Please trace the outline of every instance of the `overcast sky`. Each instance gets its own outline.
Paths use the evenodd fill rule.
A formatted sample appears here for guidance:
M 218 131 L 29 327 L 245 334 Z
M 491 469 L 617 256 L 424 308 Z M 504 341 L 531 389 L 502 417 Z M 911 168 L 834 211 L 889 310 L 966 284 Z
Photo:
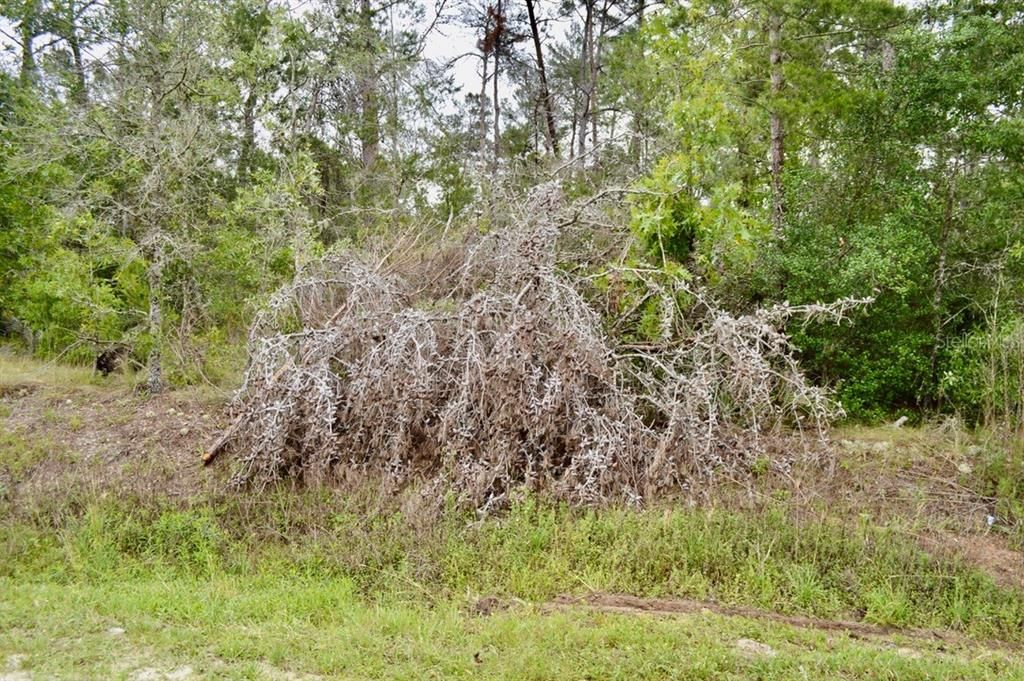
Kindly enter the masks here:
M 458 15 L 468 3 L 457 0 L 425 0 L 426 17 L 414 28 L 420 32 L 427 30 L 434 21 L 440 6 L 443 16 L 442 20 L 433 25 L 425 43 L 424 57 L 440 63 L 446 63 L 465 53 L 474 51 L 478 37 L 468 28 L 458 23 Z M 480 62 L 478 58 L 466 57 L 455 62 L 452 71 L 456 84 L 462 88 L 462 92 L 478 92 L 480 88 Z M 16 42 L 11 39 L 16 33 L 15 28 L 8 19 L 0 18 L 0 45 L 4 46 L 0 58 L 0 63 L 9 70 L 17 70 L 20 54 Z M 545 22 L 545 42 L 562 39 L 566 34 L 569 26 L 568 20 Z M 289 4 L 293 14 L 300 15 L 314 4 L 309 0 L 290 0 Z M 553 6 L 553 0 L 537 0 L 538 14 L 544 16 L 547 9 Z M 921 0 L 895 0 L 895 4 L 907 7 L 919 4 Z M 523 45 L 532 55 L 532 44 L 528 42 Z M 507 83 L 503 89 L 508 90 Z M 40 43 L 46 42 L 41 38 Z

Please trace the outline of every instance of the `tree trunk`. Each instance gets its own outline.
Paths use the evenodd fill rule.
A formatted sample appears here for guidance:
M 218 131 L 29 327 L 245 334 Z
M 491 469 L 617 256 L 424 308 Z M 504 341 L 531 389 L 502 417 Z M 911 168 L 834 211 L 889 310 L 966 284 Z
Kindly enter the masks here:
M 152 344 L 147 360 L 147 374 L 146 389 L 151 394 L 161 393 L 165 388 L 162 373 L 162 363 L 161 348 L 163 339 L 162 330 L 163 321 L 160 300 L 162 289 L 163 257 L 158 244 L 151 256 L 147 274 L 149 289 L 148 329 Z
M 76 86 L 73 95 L 76 102 L 83 106 L 88 103 L 88 94 L 86 77 L 80 42 L 73 27 L 68 39 L 69 45 L 72 52 L 75 68 Z
M 493 146 L 492 173 L 497 171 L 501 148 L 500 141 L 500 113 L 499 90 L 498 75 L 499 77 L 498 62 L 498 56 L 495 52 L 494 59 L 494 70 L 492 83 L 493 87 Z
M 480 163 L 481 171 L 485 166 L 487 155 L 487 147 L 488 127 L 486 119 L 487 108 L 486 104 L 489 60 L 490 54 L 485 50 L 482 54 L 483 65 L 482 66 L 482 78 L 479 105 Z M 490 29 L 485 26 L 485 34 Z
M 947 264 L 948 244 L 953 225 L 954 192 L 952 178 L 948 177 L 948 170 L 943 162 L 939 167 L 944 169 L 942 175 L 945 179 L 946 189 L 944 200 L 943 213 L 937 246 L 938 252 L 938 259 L 933 280 L 933 292 L 931 304 L 933 317 L 932 322 L 933 345 L 931 350 L 929 363 L 931 384 L 925 406 L 929 409 L 936 408 L 931 396 L 937 392 L 935 388 L 938 384 L 938 354 L 943 341 L 943 321 L 942 308 L 947 277 Z
M 647 117 L 644 109 L 645 105 L 642 101 L 632 113 L 632 134 L 629 140 L 628 146 L 630 158 L 636 163 L 637 167 L 643 167 L 646 160 L 646 141 L 645 136 L 647 128 Z M 639 37 L 639 50 L 638 59 L 644 59 L 645 43 L 643 32 L 645 18 L 646 0 L 637 0 L 635 7 L 637 33 Z
M 606 28 L 608 9 L 608 4 L 606 0 L 599 14 L 599 28 L 595 36 L 592 18 L 591 23 L 592 25 L 588 52 L 590 117 L 591 127 L 591 148 L 596 149 L 599 142 L 599 123 L 600 115 L 598 86 L 599 78 L 599 69 Z
M 372 170 L 379 156 L 380 140 L 378 92 L 378 85 L 374 57 L 372 14 L 370 0 L 359 0 L 360 29 L 363 33 L 364 61 L 360 69 L 358 86 L 360 105 L 360 128 L 361 156 L 364 170 Z
M 546 123 L 545 134 L 547 148 L 555 157 L 559 156 L 556 126 L 555 125 L 553 100 L 549 90 L 544 62 L 543 53 L 535 12 L 533 0 L 526 0 L 528 14 L 536 55 L 541 91 L 541 99 Z
M 501 35 L 503 16 L 502 0 L 498 0 L 496 12 L 496 35 L 493 52 L 494 56 L 493 83 L 493 150 L 492 173 L 496 173 L 500 156 L 500 110 L 499 87 L 499 63 L 500 43 L 503 38 Z
M 81 107 L 88 103 L 87 80 L 81 46 L 81 42 L 78 32 L 78 13 L 75 0 L 68 0 L 65 8 L 66 12 L 64 20 L 64 33 L 63 37 L 67 42 L 72 54 L 75 76 L 75 87 L 72 95 L 74 99 Z
M 255 87 L 251 86 L 243 107 L 243 127 L 237 174 L 240 182 L 244 184 L 248 179 L 251 172 L 252 157 L 255 146 L 255 112 L 257 101 Z
M 769 52 L 771 87 L 770 138 L 772 210 L 771 219 L 773 234 L 776 238 L 782 238 L 785 212 L 783 189 L 784 150 L 784 126 L 780 111 L 781 94 L 784 84 L 782 68 L 783 57 L 781 44 L 782 32 L 782 18 L 773 14 L 769 19 Z
M 593 38 L 593 10 L 594 4 L 593 0 L 584 0 L 585 12 L 584 29 L 580 57 L 580 84 L 582 99 L 578 129 L 578 154 L 581 164 L 586 153 L 586 135 L 590 123 L 591 107 L 591 87 L 589 79 L 590 44 Z
M 37 3 L 33 0 L 25 2 L 19 26 L 22 51 L 20 69 L 20 81 L 23 86 L 29 86 L 34 84 L 36 79 L 36 67 L 34 59 L 34 38 L 36 37 Z

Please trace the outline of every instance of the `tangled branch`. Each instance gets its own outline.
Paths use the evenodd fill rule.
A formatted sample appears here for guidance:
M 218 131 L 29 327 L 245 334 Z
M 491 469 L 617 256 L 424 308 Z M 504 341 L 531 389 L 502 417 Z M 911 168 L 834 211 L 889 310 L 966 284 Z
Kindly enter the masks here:
M 463 500 L 486 509 L 502 504 L 515 489 L 543 489 L 574 503 L 594 503 L 614 497 L 636 502 L 660 490 L 683 487 L 722 468 L 744 467 L 767 453 L 770 439 L 783 437 L 818 443 L 842 408 L 804 378 L 783 328 L 791 318 L 839 320 L 862 300 L 807 306 L 778 305 L 743 316 L 732 316 L 680 281 L 669 288 L 652 280 L 646 300 L 657 300 L 661 316 L 658 339 L 646 344 L 631 343 L 599 314 L 586 280 L 559 267 L 555 255 L 560 197 L 550 187 L 534 194 L 516 228 L 496 232 L 435 260 L 444 276 L 432 276 L 428 287 L 348 255 L 331 259 L 277 294 L 251 327 L 249 368 L 235 401 L 236 419 L 205 459 L 230 448 L 240 461 L 232 481 L 239 486 L 263 486 L 290 474 L 316 482 L 334 475 L 381 475 L 399 485 L 413 479 L 430 480 L 458 493 Z M 681 306 L 682 296 L 697 304 Z

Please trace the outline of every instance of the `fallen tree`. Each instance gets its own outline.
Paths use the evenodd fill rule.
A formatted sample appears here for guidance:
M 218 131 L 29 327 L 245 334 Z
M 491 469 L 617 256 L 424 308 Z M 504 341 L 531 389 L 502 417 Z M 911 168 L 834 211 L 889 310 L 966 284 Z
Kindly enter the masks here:
M 659 311 L 657 337 L 638 344 L 599 313 L 592 278 L 574 274 L 559 266 L 555 245 L 560 237 L 560 201 L 554 188 L 539 189 L 510 227 L 442 252 L 406 276 L 351 253 L 326 259 L 277 294 L 251 327 L 249 365 L 232 407 L 238 412 L 231 426 L 203 458 L 207 464 L 223 450 L 234 451 L 239 463 L 233 484 L 259 487 L 293 474 L 317 483 L 337 474 L 381 475 L 399 485 L 413 479 L 433 481 L 484 510 L 503 504 L 515 489 L 544 490 L 576 504 L 617 498 L 637 503 L 657 491 L 685 487 L 720 470 L 743 468 L 769 453 L 771 443 L 784 439 L 789 453 L 770 458 L 777 465 L 786 465 L 795 438 L 806 446 L 823 442 L 829 422 L 842 413 L 840 405 L 804 378 L 783 328 L 791 318 L 840 320 L 859 300 L 812 306 L 778 305 L 738 317 L 725 312 L 685 282 L 657 277 L 657 270 L 628 269 L 629 276 L 649 289 L 640 300 Z M 628 273 L 626 268 L 610 268 L 611 275 Z

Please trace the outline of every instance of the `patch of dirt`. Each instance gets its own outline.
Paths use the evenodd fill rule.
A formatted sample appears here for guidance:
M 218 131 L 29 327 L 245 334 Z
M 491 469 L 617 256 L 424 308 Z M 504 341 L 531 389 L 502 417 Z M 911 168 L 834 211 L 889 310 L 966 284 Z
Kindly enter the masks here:
M 141 668 L 128 676 L 131 681 L 185 681 L 194 677 L 193 669 L 187 665 L 170 670 L 162 671 L 152 667 Z
M 0 681 L 31 681 L 32 677 L 30 673 L 21 669 L 24 660 L 26 656 L 22 655 L 9 655 L 6 661 L 5 670 L 0 670 Z
M 987 573 L 999 585 L 1008 588 L 1024 589 L 1024 553 L 1007 548 L 1005 539 L 992 535 L 981 534 L 957 535 L 946 533 L 933 533 L 919 536 L 919 543 L 928 551 L 943 557 L 959 558 Z
M 484 617 L 507 610 L 511 604 L 493 596 L 486 596 L 478 599 L 468 608 L 469 612 L 475 615 Z
M 0 383 L 0 400 L 7 399 L 19 399 L 37 391 L 41 384 L 25 382 L 20 383 L 8 384 Z
M 153 396 L 137 395 L 128 387 L 99 389 L 89 386 L 64 388 L 37 385 L 32 391 L 22 388 L 2 400 L 7 416 L 0 420 L 0 432 L 8 433 L 10 445 L 38 450 L 38 460 L 15 482 L 14 497 L 25 495 L 29 497 L 82 486 L 100 492 L 117 489 L 164 496 L 189 496 L 203 489 L 215 474 L 203 470 L 200 464 L 202 450 L 224 427 L 223 406 L 200 392 L 184 390 Z
M 804 616 L 787 615 L 771 611 L 739 606 L 728 606 L 713 602 L 687 599 L 643 598 L 629 595 L 601 593 L 597 592 L 581 596 L 560 595 L 545 606 L 552 609 L 581 608 L 603 612 L 639 615 L 684 615 L 709 614 L 769 621 L 796 627 L 846 633 L 854 637 L 888 637 L 896 634 L 904 638 L 935 642 L 948 645 L 963 643 L 965 639 L 954 632 L 928 629 L 904 629 L 846 620 L 834 620 Z M 990 649 L 1020 651 L 1020 645 L 999 641 L 971 642 L 971 645 Z
M 32 677 L 28 672 L 20 671 L 13 671 L 11 672 L 0 672 L 0 681 L 32 681 Z
M 769 645 L 751 639 L 741 638 L 736 641 L 735 648 L 745 657 L 753 659 L 765 657 L 776 657 L 777 651 Z

